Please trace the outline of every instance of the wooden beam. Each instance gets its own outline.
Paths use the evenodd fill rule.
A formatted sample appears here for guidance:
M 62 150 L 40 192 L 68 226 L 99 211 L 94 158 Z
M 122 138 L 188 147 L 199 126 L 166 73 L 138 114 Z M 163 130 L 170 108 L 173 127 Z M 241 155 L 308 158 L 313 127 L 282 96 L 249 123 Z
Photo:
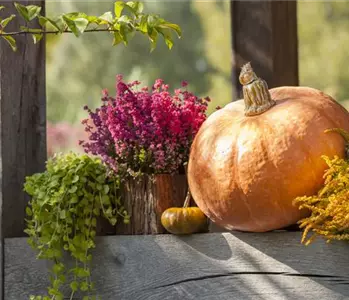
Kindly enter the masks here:
M 1 148 L 0 163 L 1 171 L 2 231 L 4 237 L 15 237 L 24 236 L 23 230 L 25 225 L 25 209 L 28 199 L 23 191 L 24 176 L 43 170 L 46 158 L 46 121 L 45 72 L 45 40 L 34 46 L 31 36 L 15 36 L 18 46 L 18 52 L 13 52 L 6 42 L 1 39 L 0 50 L 0 112 Z M 12 1 L 2 1 L 0 4 L 8 8 L 2 11 L 2 14 L 16 13 Z M 18 1 L 26 6 L 32 3 L 43 6 L 45 1 Z M 13 21 L 13 26 L 8 28 L 8 30 L 17 28 L 25 22 L 19 22 L 20 16 Z
M 297 26 L 297 1 L 231 1 L 233 68 L 233 84 L 238 95 L 241 97 L 241 87 L 238 78 L 242 65 L 250 61 L 257 75 L 267 81 L 269 88 L 286 85 L 296 86 L 299 84 L 298 77 L 298 49 Z
M 7 43 L 1 37 L 0 46 L 0 208 L 0 251 L 1 263 L 5 259 L 2 252 L 4 238 L 24 236 L 25 218 L 25 209 L 28 199 L 23 191 L 24 176 L 43 170 L 46 157 L 46 124 L 45 95 L 45 40 L 41 41 L 39 45 L 34 45 L 31 36 L 22 36 L 15 37 L 18 47 L 18 52 L 13 52 Z M 0 14 L 1 18 L 17 13 L 13 6 L 13 1 L 3 1 L 0 4 L 6 7 Z M 18 29 L 20 25 L 25 25 L 18 16 L 5 29 L 9 31 Z M 34 3 L 43 7 L 44 1 L 16 1 L 25 5 Z M 3 295 L 3 280 L 1 280 L 0 289 L 0 300 Z M 3 279 L 3 265 L 0 263 L 0 278 Z M 22 295 L 17 299 L 23 299 Z
M 319 239 L 309 246 L 300 245 L 301 232 L 240 233 L 233 233 L 217 233 L 197 234 L 190 236 L 157 235 L 135 236 L 120 236 L 98 237 L 93 262 L 92 278 L 96 285 L 98 294 L 104 299 L 136 300 L 153 299 L 151 300 L 178 299 L 223 300 L 227 299 L 310 300 L 326 299 L 337 300 L 349 299 L 349 244 L 345 242 L 335 242 L 328 244 Z M 5 241 L 6 260 L 5 265 L 5 300 L 27 299 L 30 294 L 44 294 L 48 285 L 47 265 L 45 261 L 38 261 L 24 238 L 12 238 Z M 76 295 L 77 299 L 82 299 Z

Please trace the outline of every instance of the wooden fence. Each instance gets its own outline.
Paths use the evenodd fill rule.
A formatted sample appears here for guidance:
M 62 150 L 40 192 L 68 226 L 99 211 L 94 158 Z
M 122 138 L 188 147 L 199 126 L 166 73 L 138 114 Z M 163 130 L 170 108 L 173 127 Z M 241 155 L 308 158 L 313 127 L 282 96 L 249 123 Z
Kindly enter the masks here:
M 94 278 L 99 292 L 104 300 L 119 299 L 139 300 L 152 299 L 201 299 L 205 300 L 224 299 L 269 299 L 349 299 L 349 246 L 344 243 L 326 244 L 320 241 L 308 247 L 300 245 L 300 233 L 283 231 L 264 234 L 230 233 L 209 233 L 183 237 L 167 235 L 141 236 L 117 236 L 99 237 L 95 257 Z M 23 232 L 26 205 L 28 198 L 23 191 L 24 176 L 43 170 L 46 157 L 45 51 L 45 42 L 33 45 L 30 37 L 20 36 L 18 40 L 18 52 L 14 53 L 4 42 L 0 42 L 0 172 L 1 178 L 0 217 L 0 300 L 28 300 L 28 295 L 46 290 L 47 285 L 46 262 L 36 260 L 35 254 L 28 246 Z M 240 66 L 247 61 L 252 61 L 256 72 L 269 83 L 269 87 L 298 84 L 297 27 L 296 1 L 233 1 L 231 5 L 232 27 L 232 52 L 233 56 L 232 79 L 235 84 Z M 45 1 L 17 1 L 26 5 L 32 3 L 43 6 Z M 11 1 L 0 1 L 0 5 L 10 6 Z

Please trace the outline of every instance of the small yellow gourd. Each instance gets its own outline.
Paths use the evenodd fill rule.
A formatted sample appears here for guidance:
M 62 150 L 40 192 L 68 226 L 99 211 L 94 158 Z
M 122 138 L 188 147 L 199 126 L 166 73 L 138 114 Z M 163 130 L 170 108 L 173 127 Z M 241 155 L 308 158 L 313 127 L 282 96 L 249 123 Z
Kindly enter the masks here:
M 203 232 L 207 231 L 208 227 L 208 220 L 204 213 L 197 207 L 189 207 L 191 196 L 189 189 L 183 206 L 184 207 L 173 207 L 166 209 L 163 213 L 161 217 L 161 222 L 164 228 L 169 232 L 173 234 L 180 235 L 191 234 L 196 233 Z

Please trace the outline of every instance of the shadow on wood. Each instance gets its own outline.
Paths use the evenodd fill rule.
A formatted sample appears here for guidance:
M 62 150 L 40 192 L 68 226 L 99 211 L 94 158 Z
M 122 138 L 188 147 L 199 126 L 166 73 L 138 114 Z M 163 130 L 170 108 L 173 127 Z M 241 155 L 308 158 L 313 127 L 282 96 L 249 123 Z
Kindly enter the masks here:
M 212 233 L 178 237 L 171 235 L 121 236 L 99 237 L 94 263 L 93 278 L 99 293 L 104 300 L 120 299 L 125 300 L 142 300 L 191 299 L 210 300 L 239 299 L 248 300 L 262 299 L 275 300 L 285 299 L 290 300 L 349 299 L 349 259 L 348 255 L 349 245 L 344 243 L 326 244 L 320 240 L 313 245 L 306 247 L 300 244 L 300 232 L 273 232 L 260 234 L 240 233 Z M 30 294 L 44 292 L 48 284 L 45 263 L 35 260 L 35 254 L 29 249 L 24 238 L 6 239 L 5 248 L 6 253 L 5 270 L 5 299 L 10 300 L 27 299 Z

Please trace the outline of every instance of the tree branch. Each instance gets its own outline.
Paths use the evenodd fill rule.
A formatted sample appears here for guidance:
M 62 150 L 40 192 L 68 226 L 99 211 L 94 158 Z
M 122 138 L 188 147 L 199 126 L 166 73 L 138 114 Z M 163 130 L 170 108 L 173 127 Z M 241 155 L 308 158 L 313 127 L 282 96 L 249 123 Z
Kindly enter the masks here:
M 31 28 L 36 31 L 31 31 L 30 30 L 26 31 L 5 32 L 1 32 L 0 35 L 1 36 L 12 36 L 26 34 L 53 34 L 70 33 L 74 33 L 70 30 L 58 31 L 47 31 L 41 30 L 43 31 L 37 31 L 39 29 L 33 28 Z M 115 32 L 120 30 L 106 29 L 87 29 L 89 30 L 85 30 L 84 33 L 87 32 Z

